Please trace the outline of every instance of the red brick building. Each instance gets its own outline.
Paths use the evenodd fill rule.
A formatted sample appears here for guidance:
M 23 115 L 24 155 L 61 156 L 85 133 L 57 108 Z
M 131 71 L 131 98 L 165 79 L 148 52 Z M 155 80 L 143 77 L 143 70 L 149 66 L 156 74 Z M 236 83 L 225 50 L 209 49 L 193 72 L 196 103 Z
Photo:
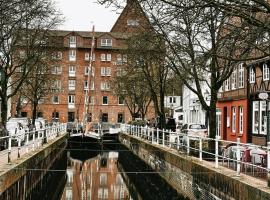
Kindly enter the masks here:
M 236 141 L 239 136 L 241 143 L 246 143 L 250 141 L 248 137 L 249 130 L 248 129 L 248 118 L 249 114 L 248 99 L 248 84 L 246 80 L 248 79 L 247 75 L 247 71 L 243 64 L 240 64 L 234 71 L 230 77 L 225 81 L 221 90 L 218 95 L 217 110 L 217 134 L 221 136 L 222 139 L 232 141 Z
M 121 54 L 121 49 L 125 48 L 125 40 L 132 34 L 146 29 L 150 27 L 150 23 L 139 5 L 136 1 L 127 1 L 127 4 L 110 32 L 94 32 L 94 40 L 93 68 L 90 80 L 88 84 L 88 71 L 93 33 L 92 31 L 87 32 L 77 31 L 52 31 L 52 35 L 57 38 L 57 41 L 62 45 L 56 51 L 60 63 L 52 67 L 52 74 L 56 75 L 57 79 L 54 84 L 54 93 L 44 99 L 38 106 L 38 115 L 50 120 L 57 119 L 61 122 L 74 121 L 83 121 L 85 108 L 86 91 L 90 86 L 89 97 L 90 95 L 89 110 L 93 122 L 97 122 L 102 118 L 103 122 L 117 123 L 118 122 L 127 122 L 132 119 L 129 111 L 122 98 L 114 95 L 110 83 L 112 78 L 121 74 L 121 68 L 127 59 L 126 56 Z M 22 115 L 31 117 L 31 105 L 23 105 Z M 14 98 L 12 105 L 12 115 L 14 116 L 16 112 L 16 98 Z M 153 113 L 150 108 L 149 110 L 152 115 L 147 117 L 153 117 Z

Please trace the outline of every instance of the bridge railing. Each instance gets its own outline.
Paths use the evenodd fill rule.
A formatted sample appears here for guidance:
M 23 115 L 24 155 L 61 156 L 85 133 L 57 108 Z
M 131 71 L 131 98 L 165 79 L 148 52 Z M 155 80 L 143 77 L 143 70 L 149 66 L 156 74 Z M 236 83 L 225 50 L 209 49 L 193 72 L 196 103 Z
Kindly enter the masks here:
M 238 176 L 242 173 L 263 179 L 267 179 L 267 175 L 270 171 L 270 143 L 268 143 L 268 146 L 260 146 L 252 144 L 241 143 L 239 137 L 236 142 L 232 141 L 221 140 L 218 136 L 214 138 L 203 137 L 199 136 L 180 133 L 180 131 L 174 132 L 168 130 L 151 128 L 147 126 L 143 127 L 125 124 L 121 128 L 123 132 L 148 141 L 153 144 L 161 146 L 167 148 L 175 149 L 180 152 L 192 156 L 198 157 L 200 161 L 206 160 L 214 163 L 216 169 L 222 166 L 230 168 L 236 171 L 236 175 Z
M 34 129 L 31 131 L 19 130 L 17 134 L 14 136 L 10 136 L 0 137 L 0 143 L 2 148 L 3 146 L 3 149 L 8 149 L 6 150 L 0 151 L 0 157 L 3 158 L 7 158 L 7 163 L 10 163 L 11 161 L 21 157 L 21 155 L 37 149 L 59 136 L 66 133 L 66 128 L 67 128 L 66 124 L 54 124 L 56 125 L 49 126 L 38 130 Z

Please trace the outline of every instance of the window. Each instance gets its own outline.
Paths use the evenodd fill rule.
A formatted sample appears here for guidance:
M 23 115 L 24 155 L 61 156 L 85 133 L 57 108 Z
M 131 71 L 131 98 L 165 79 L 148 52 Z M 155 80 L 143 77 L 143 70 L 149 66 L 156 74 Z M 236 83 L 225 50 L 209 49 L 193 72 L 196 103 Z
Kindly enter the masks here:
M 54 111 L 52 114 L 52 119 L 59 119 L 59 112 Z
M 109 67 L 101 67 L 101 76 L 111 76 L 111 68 Z
M 75 96 L 73 95 L 69 95 L 68 98 L 68 103 L 71 104 L 75 104 Z
M 120 96 L 119 98 L 118 96 L 118 104 L 120 105 L 124 105 L 124 97 Z
M 230 89 L 230 78 L 229 78 L 225 80 L 225 91 L 229 91 Z
M 239 107 L 239 133 L 242 134 L 243 134 L 243 107 Z
M 85 97 L 85 102 L 86 104 L 90 104 L 93 105 L 94 103 L 94 96 L 89 96 L 88 99 L 86 95 Z M 90 103 L 89 101 L 90 99 Z
M 169 97 L 169 103 L 176 103 L 176 97 Z
M 108 122 L 108 113 L 102 113 L 102 122 Z
M 52 68 L 52 72 L 50 73 L 54 74 L 58 75 L 56 74 L 61 74 L 62 72 L 62 67 L 60 66 L 53 66 Z
M 104 186 L 107 185 L 107 174 L 105 173 L 101 173 L 100 176 L 100 185 Z
M 263 78 L 264 82 L 265 80 L 269 80 L 269 67 L 265 62 L 263 65 Z
M 59 80 L 55 80 L 52 85 L 52 88 L 55 89 L 61 89 L 61 81 Z
M 101 39 L 101 46 L 104 47 L 112 47 L 112 39 Z
M 102 99 L 102 104 L 104 105 L 108 105 L 108 97 L 107 96 L 103 96 Z
M 107 61 L 111 61 L 111 54 L 107 54 Z
M 84 90 L 88 90 L 89 84 L 88 86 L 88 81 L 84 81 Z M 90 90 L 94 90 L 94 81 L 91 81 Z
M 52 97 L 52 103 L 55 104 L 59 104 L 59 96 L 55 95 Z
M 126 73 L 125 69 L 121 67 L 117 67 L 117 73 L 116 71 L 117 75 L 116 73 L 117 76 L 122 76 L 126 75 Z
M 131 19 L 127 20 L 127 25 L 130 26 L 139 26 L 139 20 L 138 20 Z
M 76 67 L 74 66 L 69 66 L 69 77 L 75 77 L 76 75 Z
M 124 114 L 122 113 L 118 113 L 117 122 L 118 123 L 124 123 Z
M 238 84 L 239 88 L 243 88 L 244 86 L 244 70 L 243 63 L 241 63 L 239 67 L 239 80 Z
M 101 61 L 106 61 L 106 54 L 101 54 Z
M 69 90 L 75 90 L 76 81 L 74 80 L 69 80 Z
M 85 75 L 88 75 L 88 72 L 89 66 L 85 66 Z M 92 66 L 92 73 L 90 72 L 91 75 L 94 76 L 95 70 L 94 66 L 93 68 Z
M 235 133 L 236 133 L 236 107 L 232 107 L 232 132 Z
M 237 88 L 236 85 L 236 70 L 234 70 L 231 76 L 232 83 L 231 84 L 232 90 L 236 89 Z
M 90 54 L 89 53 L 85 53 L 85 61 L 89 61 L 90 59 Z
M 253 129 L 253 133 L 258 133 L 259 131 L 259 101 L 254 101 L 253 104 L 253 113 L 252 117 L 253 119 L 252 123 Z
M 71 48 L 75 48 L 76 46 L 76 36 L 70 36 L 69 40 L 70 46 Z
M 69 50 L 69 61 L 76 61 L 76 50 Z
M 52 53 L 52 58 L 54 59 L 61 60 L 62 58 L 62 53 L 63 52 L 60 51 Z
M 255 76 L 256 78 L 255 72 L 253 67 L 250 67 L 250 83 L 255 83 Z
M 108 82 L 101 82 L 101 90 L 104 90 L 102 91 L 106 90 L 106 91 L 110 90 L 110 83 Z
M 264 101 L 260 101 L 260 134 L 266 134 L 267 121 L 266 108 L 266 102 Z

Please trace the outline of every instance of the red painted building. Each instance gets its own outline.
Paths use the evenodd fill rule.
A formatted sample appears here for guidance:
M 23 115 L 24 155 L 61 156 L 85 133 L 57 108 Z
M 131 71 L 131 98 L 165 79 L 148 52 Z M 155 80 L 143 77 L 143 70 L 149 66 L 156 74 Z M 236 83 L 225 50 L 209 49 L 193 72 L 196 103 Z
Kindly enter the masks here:
M 232 74 L 224 83 L 218 95 L 217 112 L 217 123 L 218 121 L 217 130 L 217 134 L 221 136 L 222 139 L 232 141 L 236 141 L 238 137 L 242 143 L 250 142 L 248 126 L 249 113 L 248 100 L 248 91 L 247 86 L 248 88 L 247 79 L 247 71 L 244 65 L 240 64 L 235 70 Z

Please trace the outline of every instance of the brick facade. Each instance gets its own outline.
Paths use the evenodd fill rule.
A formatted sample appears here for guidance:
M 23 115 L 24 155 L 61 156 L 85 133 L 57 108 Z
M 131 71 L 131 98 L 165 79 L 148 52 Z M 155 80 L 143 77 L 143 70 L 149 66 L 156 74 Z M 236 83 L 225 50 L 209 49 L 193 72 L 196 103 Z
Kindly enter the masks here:
M 118 97 L 113 94 L 112 87 L 106 89 L 106 83 L 108 87 L 113 77 L 117 75 L 117 71 L 123 63 L 123 60 L 120 60 L 121 55 L 120 50 L 125 48 L 125 40 L 129 37 L 131 32 L 141 31 L 141 26 L 134 22 L 142 23 L 144 25 L 149 23 L 148 20 L 137 3 L 129 0 L 127 5 L 120 16 L 111 32 L 95 32 L 94 60 L 92 65 L 94 69 L 93 74 L 89 80 L 94 82 L 94 89 L 89 91 L 89 96 L 93 97 L 94 103 L 89 105 L 89 109 L 92 116 L 92 121 L 98 122 L 103 115 L 104 122 L 107 114 L 109 123 L 127 122 L 132 119 L 127 106 L 119 104 Z M 90 55 L 93 32 L 73 31 L 52 31 L 52 34 L 56 37 L 58 42 L 62 44 L 56 51 L 63 55 L 59 59 L 60 72 L 57 75 L 61 83 L 60 89 L 44 99 L 44 102 L 38 106 L 38 113 L 50 121 L 56 118 L 61 122 L 74 121 L 83 121 L 85 95 L 86 91 L 84 87 L 85 83 L 88 79 L 87 73 L 84 72 L 89 65 L 89 59 L 84 58 Z M 31 118 L 31 106 L 23 104 L 22 113 Z M 12 116 L 16 115 L 16 110 L 17 98 L 13 98 L 12 105 Z M 148 118 L 154 117 L 153 107 L 150 105 Z M 70 53 L 75 53 L 75 60 L 70 61 Z M 53 104 L 53 96 L 58 96 L 58 102 Z M 105 106 L 103 99 L 107 97 L 108 102 Z M 75 86 L 69 88 L 69 85 L 75 83 Z M 74 105 L 68 101 L 72 101 L 74 96 Z M 75 37 L 76 42 L 71 44 Z M 129 33 L 125 31 L 130 28 Z M 104 45 L 104 41 L 109 42 Z M 139 14 L 141 15 L 134 15 L 134 13 Z M 105 60 L 101 59 L 105 56 Z

